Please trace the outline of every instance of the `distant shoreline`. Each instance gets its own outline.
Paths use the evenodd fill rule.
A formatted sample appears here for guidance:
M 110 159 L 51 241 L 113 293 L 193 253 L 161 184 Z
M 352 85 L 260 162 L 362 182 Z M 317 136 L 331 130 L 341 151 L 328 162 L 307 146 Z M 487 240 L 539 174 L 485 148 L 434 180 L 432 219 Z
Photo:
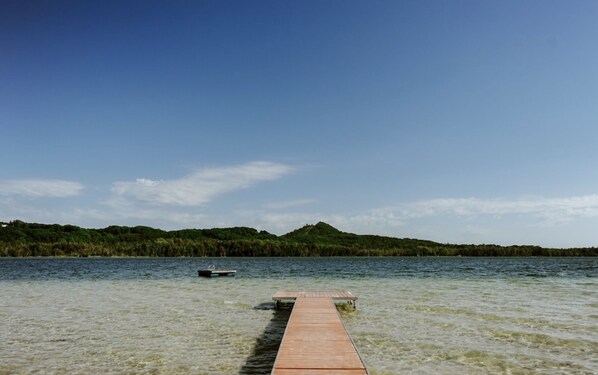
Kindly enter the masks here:
M 189 256 L 139 256 L 135 255 L 127 256 L 88 256 L 68 255 L 24 256 L 6 256 L 2 255 L 0 259 L 28 259 L 32 260 L 37 259 L 62 259 L 66 260 L 85 259 L 116 259 L 194 259 L 224 259 L 228 258 L 235 259 L 253 259 L 260 258 L 267 259 L 286 258 L 309 259 L 359 258 L 403 258 L 407 259 L 414 258 L 461 258 L 465 259 L 472 258 L 520 258 L 524 259 L 543 258 L 596 258 L 598 255 L 562 255 L 546 256 L 542 255 L 524 256 L 525 255 L 517 256 L 504 255 L 498 256 L 487 255 L 469 256 L 454 255 L 450 256 L 439 255 L 435 256 L 431 255 L 413 256 L 387 256 L 383 255 L 345 256 L 341 255 L 335 256 L 197 256 L 193 257 Z
M 360 257 L 415 257 L 419 256 L 474 257 L 598 257 L 598 247 L 560 249 L 523 245 L 504 246 L 483 244 L 479 245 L 466 245 L 444 244 L 425 240 L 354 234 L 340 231 L 325 223 L 308 225 L 281 236 L 245 227 L 202 229 L 191 229 L 168 231 L 140 226 L 135 227 L 113 226 L 101 229 L 86 229 L 71 225 L 25 223 L 21 221 L 0 224 L 0 257 L 205 257 L 339 257 L 343 256 Z

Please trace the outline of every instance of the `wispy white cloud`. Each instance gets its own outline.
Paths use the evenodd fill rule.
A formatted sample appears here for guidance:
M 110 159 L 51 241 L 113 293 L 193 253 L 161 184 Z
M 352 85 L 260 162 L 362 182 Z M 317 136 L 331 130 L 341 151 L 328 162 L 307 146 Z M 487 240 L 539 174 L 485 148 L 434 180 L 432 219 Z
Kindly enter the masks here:
M 168 205 L 197 206 L 207 203 L 222 194 L 250 187 L 259 182 L 277 179 L 291 172 L 292 168 L 286 165 L 269 162 L 252 162 L 247 164 L 218 168 L 208 168 L 197 170 L 190 174 L 179 179 L 167 180 L 155 180 L 140 178 L 133 182 L 117 182 L 113 184 L 112 191 L 115 195 L 124 199 L 132 199 L 144 203 Z
M 484 215 L 529 214 L 564 219 L 578 217 L 593 217 L 598 216 L 598 195 L 577 196 L 556 198 L 545 198 L 541 197 L 509 200 L 505 199 L 455 198 L 451 199 L 437 199 L 420 201 L 389 209 L 398 212 L 402 217 L 413 218 L 444 215 L 456 215 L 461 216 Z
M 126 225 L 148 225 L 158 227 L 163 229 L 176 228 L 202 227 L 205 224 L 209 224 L 209 219 L 208 215 L 200 213 L 184 212 L 177 210 L 152 207 L 141 207 L 138 205 L 128 205 L 125 203 L 119 206 L 113 202 L 108 209 L 76 209 L 71 213 L 71 217 L 77 217 L 81 219 L 90 219 L 94 221 L 105 223 L 107 225 L 117 223 L 126 223 Z
M 21 180 L 0 180 L 0 195 L 9 196 L 17 196 L 34 198 L 43 197 L 67 197 L 79 195 L 84 188 L 84 187 L 81 183 L 73 181 L 45 179 L 25 179 Z
M 249 225 L 255 225 L 263 229 L 284 233 L 306 224 L 324 221 L 342 230 L 358 233 L 364 233 L 397 236 L 408 236 L 428 238 L 444 241 L 451 239 L 466 242 L 471 241 L 508 242 L 508 228 L 522 232 L 521 224 L 529 230 L 538 231 L 550 231 L 578 219 L 598 218 L 598 195 L 587 195 L 556 198 L 484 199 L 478 198 L 454 198 L 423 200 L 356 212 L 298 211 L 291 207 L 278 209 L 277 205 L 252 211 L 237 212 L 238 219 Z M 508 216 L 517 214 L 517 218 Z M 526 240 L 531 242 L 540 240 Z

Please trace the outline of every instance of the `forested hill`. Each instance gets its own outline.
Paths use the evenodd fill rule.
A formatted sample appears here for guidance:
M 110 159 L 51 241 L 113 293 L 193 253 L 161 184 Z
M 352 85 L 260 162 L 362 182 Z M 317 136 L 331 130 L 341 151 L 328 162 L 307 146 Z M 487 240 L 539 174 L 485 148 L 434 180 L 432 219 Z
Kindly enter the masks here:
M 388 237 L 372 235 L 359 235 L 340 231 L 325 222 L 320 222 L 314 225 L 308 225 L 284 235 L 280 238 L 290 241 L 308 244 L 315 244 L 338 245 L 343 246 L 382 249 L 424 247 L 432 248 L 442 246 L 441 244 L 430 241 L 413 239 Z
M 8 243 L 39 242 L 105 243 L 132 242 L 165 239 L 205 240 L 209 239 L 218 240 L 244 240 L 251 239 L 274 240 L 278 237 L 265 231 L 259 232 L 252 228 L 243 227 L 204 229 L 188 229 L 173 231 L 166 231 L 145 226 L 128 227 L 124 226 L 111 226 L 100 229 L 87 229 L 72 225 L 44 224 L 26 223 L 18 220 L 7 223 L 2 223 L 0 230 L 0 242 Z
M 69 225 L 27 223 L 18 220 L 7 223 L 0 223 L 0 256 L 210 256 L 484 256 L 598 256 L 598 248 L 548 249 L 535 246 L 463 245 L 442 244 L 430 241 L 369 235 L 359 235 L 340 231 L 326 223 L 321 222 L 314 225 L 308 225 L 281 236 L 245 227 L 202 229 L 191 229 L 167 231 L 144 226 L 111 226 L 100 229 L 87 229 Z

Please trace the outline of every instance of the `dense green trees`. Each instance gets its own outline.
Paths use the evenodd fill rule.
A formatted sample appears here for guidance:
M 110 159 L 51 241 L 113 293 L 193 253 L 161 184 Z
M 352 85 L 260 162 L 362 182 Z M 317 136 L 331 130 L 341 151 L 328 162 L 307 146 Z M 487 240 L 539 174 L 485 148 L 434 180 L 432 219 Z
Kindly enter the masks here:
M 86 229 L 71 225 L 48 225 L 13 221 L 9 223 L 0 223 L 0 256 L 22 257 L 27 256 L 94 256 L 201 257 L 205 256 L 228 257 L 246 256 L 257 257 L 303 256 L 598 256 L 598 248 L 548 249 L 535 246 L 463 245 L 440 244 L 430 241 L 355 234 L 342 232 L 325 223 L 305 226 L 280 237 L 266 232 L 244 227 L 204 229 L 189 229 L 174 231 L 166 231 L 143 226 L 130 227 L 120 226 L 111 226 L 101 229 Z

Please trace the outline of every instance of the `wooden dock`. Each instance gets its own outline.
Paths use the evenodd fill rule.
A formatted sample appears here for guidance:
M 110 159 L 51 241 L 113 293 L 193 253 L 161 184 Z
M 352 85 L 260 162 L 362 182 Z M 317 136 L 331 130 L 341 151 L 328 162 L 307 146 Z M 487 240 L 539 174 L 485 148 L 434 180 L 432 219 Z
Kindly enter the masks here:
M 338 302 L 343 303 L 343 302 L 351 304 L 355 309 L 357 297 L 349 291 L 333 290 L 335 291 L 279 291 L 271 298 L 275 301 L 277 309 L 280 303 L 289 302 L 295 302 L 296 299 L 300 297 L 311 298 L 330 298 L 336 303 Z
M 198 270 L 198 276 L 208 277 L 229 276 L 235 276 L 236 274 L 236 270 L 226 270 L 206 269 L 201 269 L 203 270 Z
M 349 292 L 279 292 L 272 298 L 277 302 L 291 299 L 295 301 L 274 365 L 272 375 L 367 375 L 368 371 L 344 325 L 336 308 L 335 302 L 342 301 L 354 303 L 357 298 Z

